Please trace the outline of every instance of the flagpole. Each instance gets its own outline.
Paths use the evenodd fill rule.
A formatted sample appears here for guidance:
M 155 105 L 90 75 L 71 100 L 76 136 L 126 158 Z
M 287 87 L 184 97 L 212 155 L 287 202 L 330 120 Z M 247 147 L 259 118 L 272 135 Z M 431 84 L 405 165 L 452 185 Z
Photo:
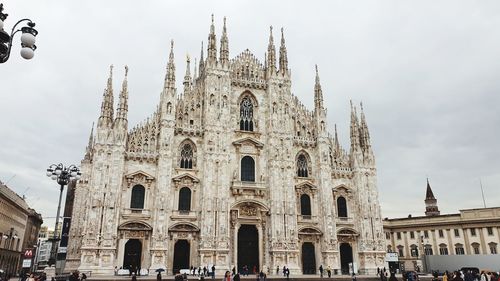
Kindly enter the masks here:
M 486 208 L 485 197 L 484 198 L 484 193 L 482 185 L 482 182 L 480 178 L 480 185 L 482 196 L 484 208 Z

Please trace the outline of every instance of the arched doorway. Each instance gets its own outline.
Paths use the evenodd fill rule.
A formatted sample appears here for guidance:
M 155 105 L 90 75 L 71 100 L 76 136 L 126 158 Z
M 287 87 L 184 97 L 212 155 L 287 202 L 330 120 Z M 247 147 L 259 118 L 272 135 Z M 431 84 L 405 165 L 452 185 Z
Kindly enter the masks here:
M 139 268 L 141 267 L 141 263 L 142 245 L 141 241 L 137 239 L 129 239 L 125 246 L 123 265 L 124 270 L 125 269 L 130 269 L 131 271 L 135 271 Z
M 311 242 L 304 242 L 302 245 L 302 258 L 303 274 L 315 274 L 316 272 L 316 268 L 315 249 L 314 244 Z
M 259 272 L 259 242 L 258 233 L 257 229 L 255 225 L 242 225 L 238 231 L 238 259 L 237 263 L 239 272 L 243 272 L 243 268 L 245 265 L 248 267 L 249 273 L 253 273 L 252 272 L 254 268 Z
M 174 250 L 173 271 L 174 274 L 179 273 L 181 269 L 189 269 L 190 267 L 190 246 L 188 241 L 186 240 L 179 240 L 175 243 Z
M 352 263 L 353 261 L 352 248 L 350 244 L 348 243 L 343 243 L 341 244 L 340 245 L 340 252 L 341 266 L 341 270 L 342 274 L 349 274 L 349 263 Z

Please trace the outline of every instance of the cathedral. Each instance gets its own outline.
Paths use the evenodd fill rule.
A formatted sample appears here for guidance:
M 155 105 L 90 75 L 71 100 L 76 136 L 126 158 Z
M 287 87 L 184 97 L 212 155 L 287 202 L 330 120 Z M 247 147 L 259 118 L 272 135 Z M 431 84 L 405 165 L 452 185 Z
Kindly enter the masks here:
M 148 269 L 152 272 L 161 267 L 171 274 L 192 266 L 215 267 L 218 271 L 244 267 L 271 272 L 286 265 L 292 274 L 315 274 L 321 265 L 343 275 L 353 271 L 362 274 L 375 273 L 378 266 L 383 268 L 386 248 L 376 182 L 376 166 L 369 133 L 363 110 L 351 104 L 350 150 L 341 147 L 336 128 L 332 135 L 327 129 L 327 114 L 317 67 L 314 86 L 314 110 L 309 110 L 291 92 L 291 71 L 288 67 L 287 50 L 282 28 L 279 50 L 275 45 L 271 26 L 266 55 L 262 63 L 248 48 L 233 58 L 229 53 L 229 39 L 225 18 L 219 42 L 216 37 L 213 16 L 205 54 L 203 47 L 199 61 L 191 72 L 191 60 L 187 58 L 182 90 L 176 89 L 176 66 L 174 62 L 174 45 L 172 40 L 163 88 L 155 111 L 141 123 L 130 127 L 127 120 L 128 106 L 127 66 L 115 109 L 112 68 L 104 92 L 96 130 L 91 132 L 85 155 L 81 163 L 82 178 L 77 183 L 65 270 L 91 271 L 95 274 L 113 274 L 116 268 Z

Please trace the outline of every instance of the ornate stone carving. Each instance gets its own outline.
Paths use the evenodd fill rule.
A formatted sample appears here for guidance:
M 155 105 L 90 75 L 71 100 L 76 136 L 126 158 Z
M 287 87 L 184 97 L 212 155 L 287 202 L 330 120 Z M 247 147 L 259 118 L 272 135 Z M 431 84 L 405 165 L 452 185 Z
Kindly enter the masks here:
M 257 207 L 253 206 L 255 205 L 247 204 L 243 204 L 245 205 L 240 206 L 239 211 L 240 216 L 253 217 L 257 216 Z
M 150 187 L 155 178 L 152 176 L 142 171 L 138 171 L 133 173 L 132 173 L 125 176 L 126 181 L 129 188 L 133 186 L 133 185 L 140 184 L 146 187 Z

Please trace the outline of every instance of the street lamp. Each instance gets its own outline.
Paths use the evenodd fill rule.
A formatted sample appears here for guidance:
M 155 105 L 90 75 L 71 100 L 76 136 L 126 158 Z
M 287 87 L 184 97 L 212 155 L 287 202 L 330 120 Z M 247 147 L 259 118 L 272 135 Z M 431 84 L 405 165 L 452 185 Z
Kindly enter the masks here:
M 17 22 L 13 27 L 11 31 L 10 35 L 4 31 L 4 22 L 8 15 L 8 14 L 3 13 L 3 3 L 0 3 L 0 63 L 5 63 L 9 58 L 12 47 L 13 39 L 14 35 L 20 31 L 22 32 L 21 39 L 21 44 L 22 48 L 20 53 L 23 58 L 28 60 L 33 58 L 36 47 L 35 43 L 38 32 L 35 28 L 34 30 L 35 23 L 28 19 L 22 19 Z M 26 21 L 28 25 L 18 29 L 16 29 L 19 24 Z
M 62 195 L 65 184 L 66 185 L 71 181 L 80 179 L 81 175 L 79 168 L 74 165 L 71 165 L 67 167 L 60 163 L 59 165 L 54 164 L 50 165 L 47 170 L 46 175 L 52 179 L 57 181 L 60 186 L 60 192 L 57 211 L 55 227 L 53 238 L 51 239 L 52 243 L 51 254 L 48 264 L 49 266 L 53 264 L 56 265 L 57 243 L 59 239 L 57 232 L 58 227 L 59 223 L 59 219 L 61 204 Z

